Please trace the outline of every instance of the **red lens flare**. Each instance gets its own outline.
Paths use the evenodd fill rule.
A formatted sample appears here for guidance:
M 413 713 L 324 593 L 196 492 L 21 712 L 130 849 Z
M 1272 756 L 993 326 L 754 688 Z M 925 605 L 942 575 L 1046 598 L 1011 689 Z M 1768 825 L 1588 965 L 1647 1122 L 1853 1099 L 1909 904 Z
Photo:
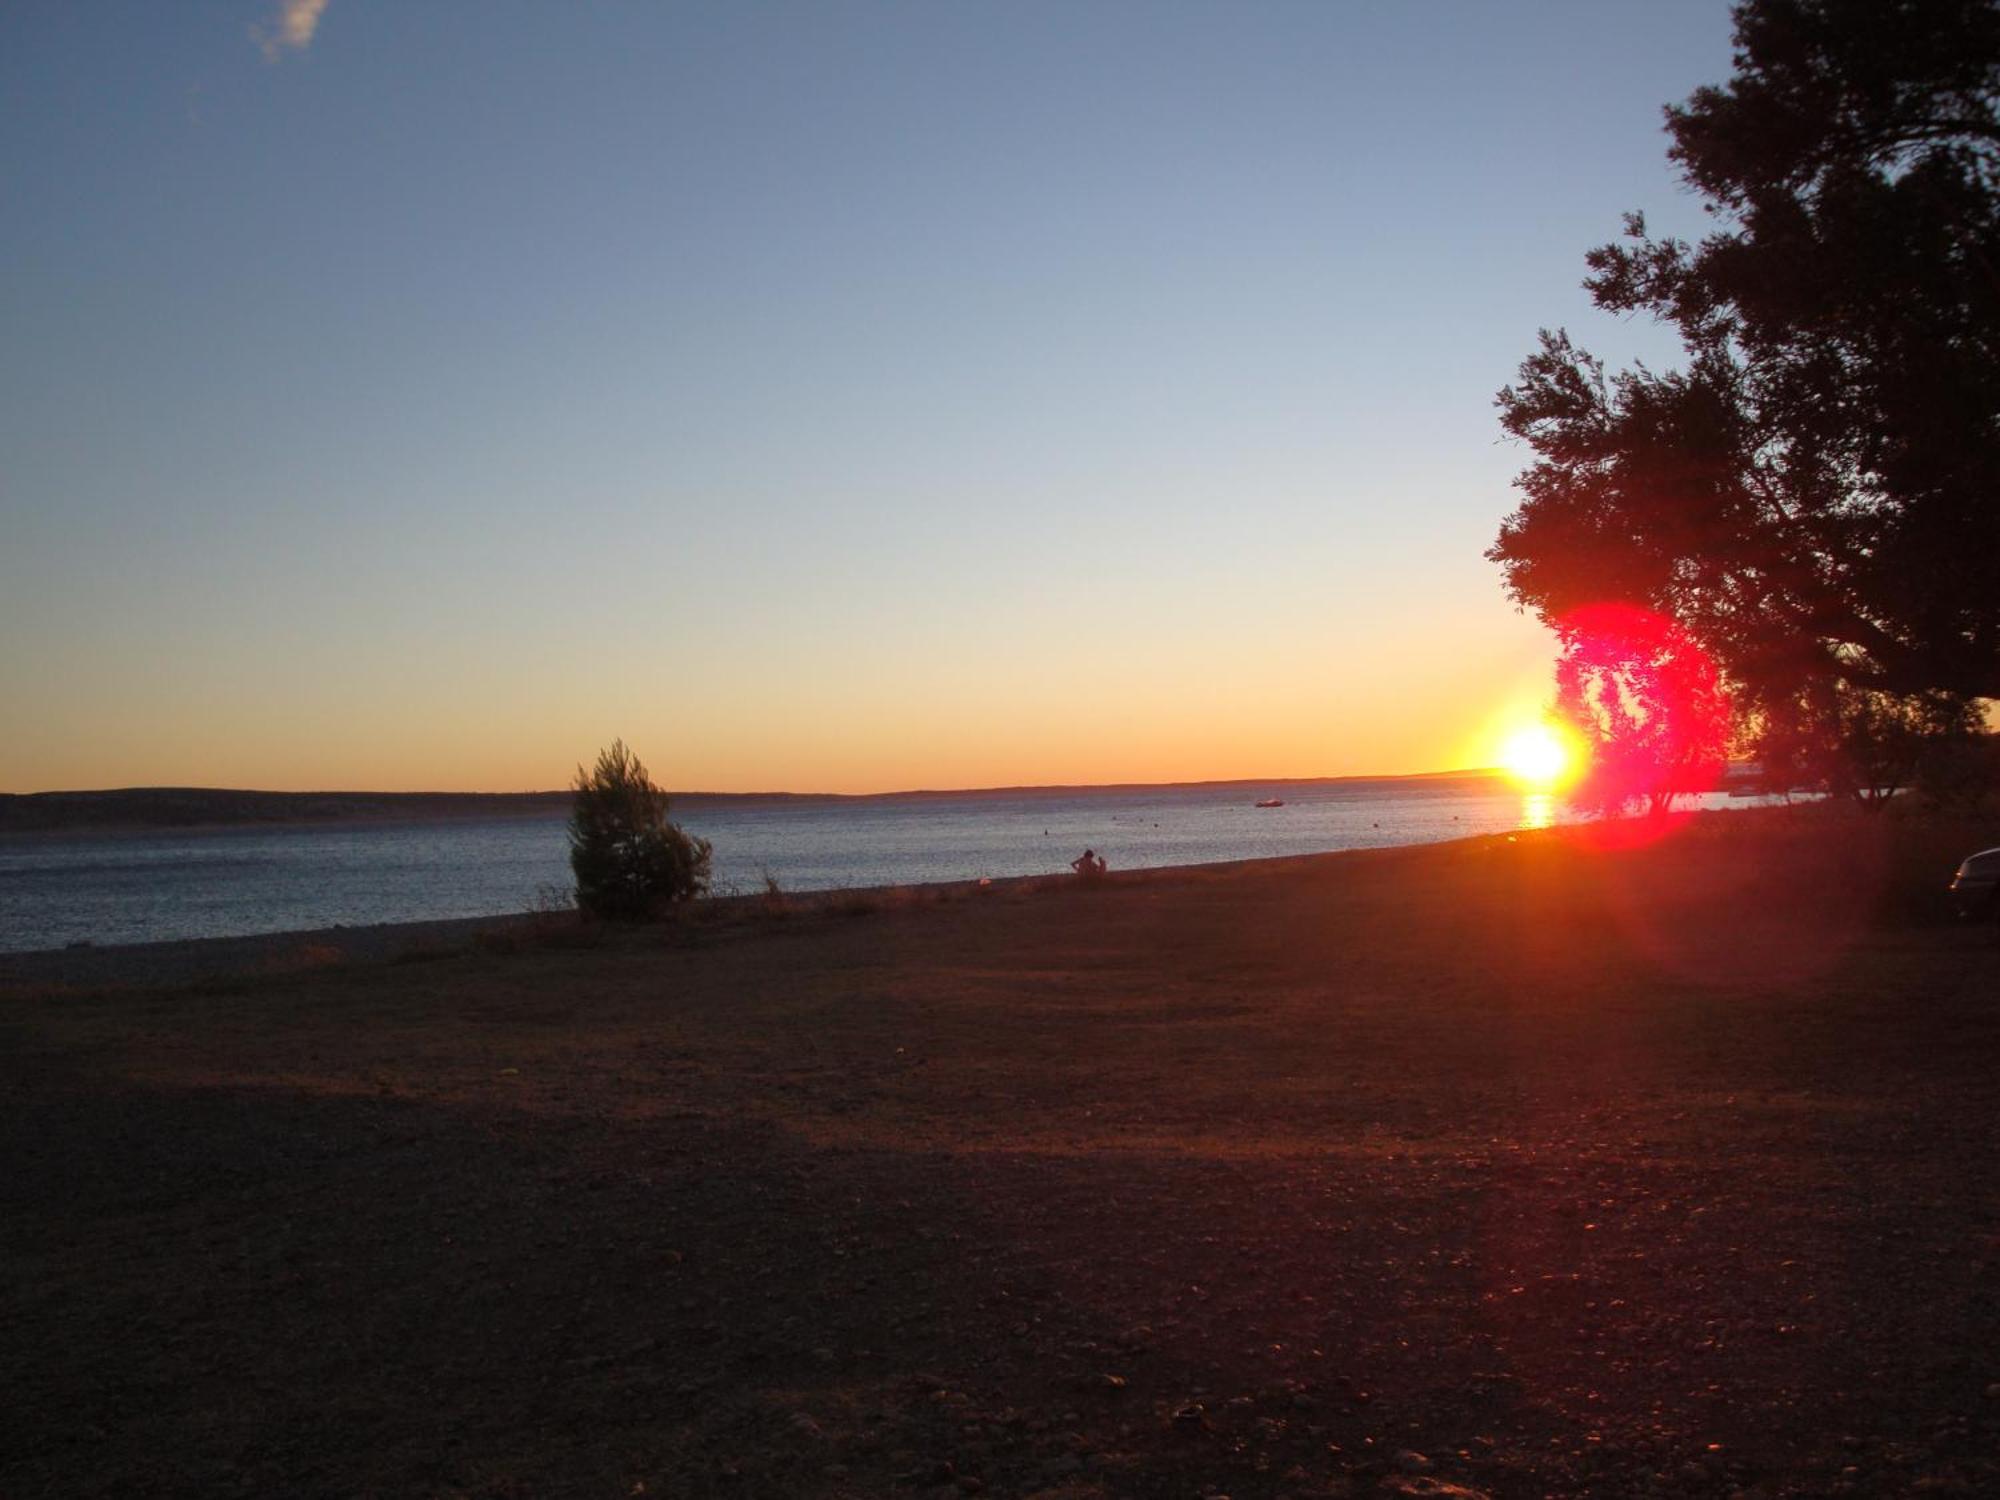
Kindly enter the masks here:
M 1576 730 L 1588 750 L 1588 763 L 1571 794 L 1572 800 L 1605 816 L 1591 834 L 1600 842 L 1622 845 L 1653 842 L 1670 826 L 1676 801 L 1715 789 L 1725 768 L 1731 733 L 1730 702 L 1714 663 L 1684 629 L 1658 613 L 1625 604 L 1602 603 L 1577 609 L 1557 624 L 1563 648 L 1557 664 L 1557 713 Z M 1617 815 L 1637 811 L 1644 816 L 1620 819 Z

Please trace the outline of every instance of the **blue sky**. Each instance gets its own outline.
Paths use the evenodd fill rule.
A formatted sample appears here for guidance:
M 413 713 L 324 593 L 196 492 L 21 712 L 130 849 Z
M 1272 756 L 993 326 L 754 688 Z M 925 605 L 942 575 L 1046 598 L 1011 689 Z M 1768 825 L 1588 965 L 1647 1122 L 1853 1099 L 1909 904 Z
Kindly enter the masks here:
M 101 784 L 549 787 L 621 733 L 675 786 L 829 788 L 1381 772 L 1462 765 L 1546 684 L 1548 645 L 1482 562 L 1524 455 L 1500 443 L 1490 401 L 1547 323 L 1616 358 L 1672 354 L 1653 330 L 1594 315 L 1579 288 L 1583 253 L 1638 208 L 1659 228 L 1700 233 L 1700 209 L 1669 173 L 1659 108 L 1729 73 L 1728 13 L 1721 3 L 527 5 L 331 0 L 286 44 L 275 3 L 9 6 L 0 20 L 0 618 L 0 791 Z

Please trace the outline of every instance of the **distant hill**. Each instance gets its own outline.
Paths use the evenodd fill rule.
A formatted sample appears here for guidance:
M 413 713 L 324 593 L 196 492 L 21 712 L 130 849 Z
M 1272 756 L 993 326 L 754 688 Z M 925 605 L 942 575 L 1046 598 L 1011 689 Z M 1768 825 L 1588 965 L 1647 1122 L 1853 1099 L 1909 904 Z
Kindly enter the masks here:
M 528 816 L 567 812 L 568 792 L 506 793 L 407 793 L 287 792 L 194 788 L 134 788 L 116 790 L 0 795 L 0 833 L 248 825 L 346 821 L 414 821 L 463 817 Z
M 76 831 L 110 831 L 350 822 L 405 822 L 484 817 L 566 815 L 571 805 L 569 791 L 490 793 L 287 792 L 212 788 L 132 788 L 0 795 L 0 835 Z M 686 810 L 699 805 L 751 801 L 815 802 L 931 798 L 1085 795 L 1095 793 L 1158 790 L 1192 786 L 1276 789 L 1364 782 L 1487 780 L 1499 772 L 1471 770 L 1402 777 L 1272 778 L 1165 784 L 1128 784 L 1109 786 L 1047 786 L 954 790 L 915 790 L 862 797 L 809 793 L 671 793 L 675 809 Z

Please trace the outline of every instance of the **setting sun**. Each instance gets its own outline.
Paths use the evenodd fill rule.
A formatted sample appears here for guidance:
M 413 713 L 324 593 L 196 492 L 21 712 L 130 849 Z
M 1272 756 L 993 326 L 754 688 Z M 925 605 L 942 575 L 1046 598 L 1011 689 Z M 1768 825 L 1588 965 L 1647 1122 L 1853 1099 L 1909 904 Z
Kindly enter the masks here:
M 1500 762 L 1507 773 L 1524 786 L 1539 789 L 1551 788 L 1568 777 L 1575 759 L 1573 748 L 1567 737 L 1551 726 L 1542 724 L 1525 727 L 1513 733 L 1501 747 Z

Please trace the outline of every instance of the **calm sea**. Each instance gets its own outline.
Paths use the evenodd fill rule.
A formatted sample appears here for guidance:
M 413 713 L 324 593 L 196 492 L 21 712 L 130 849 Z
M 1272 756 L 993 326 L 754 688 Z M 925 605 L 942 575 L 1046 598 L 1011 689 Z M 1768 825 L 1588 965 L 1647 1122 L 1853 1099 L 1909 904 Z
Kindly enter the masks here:
M 675 802 L 675 820 L 712 841 L 718 892 L 759 890 L 766 874 L 795 891 L 1061 872 L 1088 846 L 1100 852 L 1114 870 L 1417 843 L 1547 824 L 1565 815 L 1559 802 L 1510 792 L 1486 778 L 1295 785 L 1155 788 L 1051 793 L 934 795 L 864 799 L 686 799 Z M 564 822 L 558 817 L 511 818 L 0 839 L 0 951 L 231 935 L 519 912 L 566 891 L 569 881 Z M 1252 805 L 1267 795 L 1285 799 L 1280 809 Z

